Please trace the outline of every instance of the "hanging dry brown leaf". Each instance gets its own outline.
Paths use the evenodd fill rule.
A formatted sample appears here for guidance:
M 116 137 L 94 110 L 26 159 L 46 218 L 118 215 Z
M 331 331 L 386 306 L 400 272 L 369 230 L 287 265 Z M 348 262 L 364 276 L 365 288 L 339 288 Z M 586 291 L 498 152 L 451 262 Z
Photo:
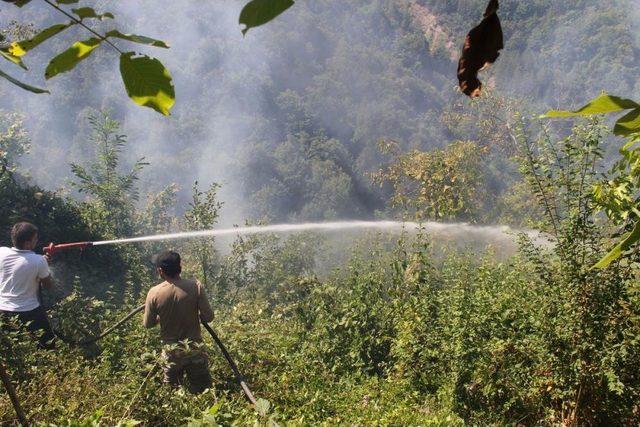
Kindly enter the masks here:
M 490 0 L 481 23 L 470 31 L 466 37 L 461 57 L 459 61 L 457 74 L 459 81 L 459 86 L 463 93 L 471 97 L 478 97 L 481 92 L 482 84 L 478 78 L 478 72 L 495 62 L 500 55 L 499 50 L 503 49 L 503 34 L 501 24 L 497 12 L 499 5 L 498 0 Z

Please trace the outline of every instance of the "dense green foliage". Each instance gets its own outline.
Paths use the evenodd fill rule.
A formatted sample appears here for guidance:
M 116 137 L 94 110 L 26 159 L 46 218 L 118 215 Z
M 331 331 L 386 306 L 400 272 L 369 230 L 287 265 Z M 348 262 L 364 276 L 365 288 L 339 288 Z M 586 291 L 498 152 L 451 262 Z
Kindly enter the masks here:
M 245 1 L 194 6 L 175 1 L 159 8 L 150 0 L 139 3 L 144 16 L 131 12 L 123 1 L 108 5 L 126 28 L 171 30 L 178 40 L 162 60 L 171 69 L 179 96 L 190 101 L 177 103 L 170 119 L 127 108 L 111 95 L 120 84 L 108 71 L 114 58 L 97 49 L 75 70 L 51 80 L 53 107 L 3 92 L 0 131 L 0 244 L 8 244 L 6 231 L 13 222 L 26 218 L 41 227 L 41 243 L 111 239 L 137 235 L 215 228 L 220 224 L 378 217 L 502 224 L 543 233 L 517 232 L 517 249 L 512 253 L 483 243 L 467 248 L 465 236 L 439 236 L 426 231 L 369 235 L 261 235 L 227 241 L 204 239 L 99 247 L 57 254 L 53 268 L 59 287 L 42 295 L 57 328 L 74 339 L 97 334 L 140 304 L 157 278 L 149 258 L 161 249 L 172 248 L 182 252 L 186 276 L 198 278 L 206 286 L 217 315 L 212 325 L 229 348 L 260 402 L 255 409 L 245 402 L 228 366 L 207 336 L 215 388 L 197 397 L 165 387 L 156 369 L 161 349 L 157 330 L 144 330 L 138 317 L 96 345 L 83 349 L 60 343 L 55 352 L 39 351 L 28 334 L 1 332 L 0 360 L 8 367 L 28 416 L 36 423 L 62 425 L 275 425 L 634 425 L 640 423 L 640 301 L 638 246 L 628 246 L 606 270 L 592 268 L 636 221 L 638 151 L 634 144 L 623 147 L 617 163 L 613 155 L 623 144 L 599 121 L 561 122 L 532 119 L 551 105 L 569 108 L 595 96 L 602 88 L 637 98 L 638 53 L 627 0 L 562 2 L 504 2 L 500 8 L 508 47 L 487 78 L 486 96 L 470 104 L 451 97 L 455 52 L 471 22 L 478 20 L 486 2 L 477 0 L 451 2 L 390 0 L 298 2 L 271 24 L 238 35 L 236 18 Z M 32 52 L 34 63 L 44 66 L 68 44 L 55 36 Z M 27 39 L 36 34 L 32 27 L 12 24 L 2 31 L 0 42 Z M 24 19 L 43 29 L 52 24 L 47 11 L 25 8 Z M 0 388 L 0 425 L 15 418 L 4 389 Z M 266 20 L 249 9 L 243 20 L 248 29 Z M 264 1 L 248 3 L 272 17 L 280 10 L 266 10 Z M 126 41 L 156 43 L 124 34 L 112 36 Z M 93 18 L 97 28 L 106 33 L 108 22 Z M 626 115 L 625 124 L 637 123 L 637 117 Z
M 245 403 L 228 367 L 208 339 L 215 389 L 196 397 L 164 387 L 155 369 L 160 349 L 157 332 L 143 330 L 139 317 L 92 348 L 78 349 L 61 343 L 55 352 L 38 351 L 29 337 L 3 333 L 2 359 L 9 368 L 31 420 L 65 425 L 162 424 L 218 425 L 251 423 L 427 425 L 568 423 L 573 424 L 625 424 L 638 422 L 640 307 L 636 258 L 629 254 L 606 270 L 590 270 L 607 240 L 606 225 L 593 215 L 595 207 L 590 189 L 598 181 L 604 128 L 594 122 L 577 126 L 569 138 L 556 142 L 548 133 L 518 127 L 516 153 L 525 181 L 541 205 L 540 223 L 551 241 L 535 242 L 522 233 L 519 253 L 501 263 L 488 252 L 483 256 L 448 251 L 437 255 L 428 234 L 405 234 L 394 245 L 382 235 L 365 240 L 345 265 L 319 278 L 314 272 L 315 259 L 324 248 L 320 236 L 304 235 L 285 239 L 274 236 L 239 238 L 228 253 L 216 252 L 212 241 L 170 242 L 185 255 L 187 273 L 207 282 L 216 310 L 215 328 L 234 354 L 257 396 L 262 399 L 256 411 Z M 108 237 L 126 231 L 135 234 L 172 228 L 199 229 L 213 226 L 222 207 L 216 200 L 217 185 L 204 192 L 194 185 L 192 204 L 182 220 L 170 214 L 174 201 L 171 187 L 150 202 L 144 213 L 133 209 L 135 180 L 117 163 L 125 138 L 119 135 L 117 123 L 102 114 L 92 118 L 96 153 L 93 165 L 73 168 L 88 199 L 77 203 L 44 191 L 38 204 L 28 203 L 35 189 L 16 182 L 15 172 L 2 179 L 14 189 L 13 203 L 5 215 L 12 222 L 25 206 L 45 231 L 44 237 L 69 240 Z M 147 258 L 162 245 L 93 248 L 87 255 L 65 254 L 56 268 L 63 289 L 50 311 L 61 329 L 73 336 L 91 335 L 113 322 L 140 301 L 153 278 Z M 9 421 L 14 416 L 7 398 L 0 399 L 0 420 Z M 48 217 L 45 201 L 56 206 L 52 222 L 41 222 Z M 105 210 L 104 200 L 117 200 Z M 123 275 L 113 275 L 117 264 Z M 133 173 L 145 173 L 141 165 Z
M 594 266 L 598 268 L 605 268 L 612 262 L 616 260 L 626 251 L 632 248 L 640 239 L 640 213 L 637 208 L 639 199 L 637 193 L 640 162 L 640 149 L 637 145 L 640 141 L 640 104 L 631 100 L 608 95 L 604 93 L 583 107 L 575 111 L 551 111 L 546 114 L 547 117 L 580 117 L 625 112 L 623 116 L 617 120 L 613 129 L 613 134 L 629 139 L 620 150 L 620 157 L 610 172 L 613 179 L 601 183 L 594 188 L 597 203 L 606 214 L 626 231 L 630 230 L 616 246 L 601 260 Z

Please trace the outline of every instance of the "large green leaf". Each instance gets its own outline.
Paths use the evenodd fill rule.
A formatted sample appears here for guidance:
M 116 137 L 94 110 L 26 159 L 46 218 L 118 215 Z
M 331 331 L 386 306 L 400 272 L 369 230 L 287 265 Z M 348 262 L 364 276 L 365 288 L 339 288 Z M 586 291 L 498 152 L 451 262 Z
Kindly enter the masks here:
M 617 135 L 627 137 L 640 133 L 640 108 L 637 108 L 625 115 L 616 122 L 613 132 Z
M 57 0 L 55 1 L 59 4 L 73 4 L 78 3 L 79 0 Z
M 14 84 L 26 90 L 37 94 L 48 93 L 50 92 L 48 90 L 35 87 L 22 82 L 14 78 L 0 70 L 0 77 L 2 77 Z
M 122 78 L 128 95 L 136 104 L 151 108 L 165 115 L 169 115 L 169 112 L 175 102 L 175 93 L 170 73 L 168 71 L 159 60 L 145 56 L 134 56 L 135 52 L 127 52 L 120 55 L 120 69 Z
M 243 7 L 238 22 L 246 27 L 241 31 L 245 35 L 250 29 L 264 24 L 272 20 L 292 6 L 295 2 L 292 0 L 252 0 Z
M 74 21 L 66 24 L 55 24 L 41 31 L 30 39 L 12 43 L 7 49 L 8 53 L 14 56 L 20 57 L 24 55 L 29 51 L 33 49 L 43 42 L 56 35 L 75 24 Z
M 604 93 L 593 100 L 586 105 L 579 109 L 574 111 L 552 110 L 546 113 L 543 117 L 569 117 L 586 116 L 611 113 L 631 109 L 640 108 L 640 104 L 637 103 L 631 100 L 609 95 Z
M 163 41 L 144 36 L 131 34 L 124 34 L 116 30 L 111 30 L 104 35 L 107 37 L 114 37 L 130 41 L 141 44 L 164 48 L 169 48 L 169 45 Z
M 13 63 L 20 66 L 22 68 L 26 70 L 27 70 L 27 66 L 23 63 L 22 58 L 12 55 L 6 51 L 4 50 L 0 50 L 0 56 Z
M 82 8 L 72 9 L 72 12 L 77 15 L 80 19 L 91 18 L 102 20 L 107 18 L 114 19 L 114 15 L 112 13 L 108 12 L 102 14 L 98 14 L 93 8 L 89 7 L 80 7 Z
M 596 264 L 592 267 L 598 269 L 604 269 L 614 261 L 620 257 L 623 253 L 631 248 L 631 246 L 640 240 L 640 220 L 635 224 L 631 233 L 630 233 L 604 257 Z
M 47 80 L 61 73 L 71 70 L 81 61 L 89 56 L 100 44 L 101 40 L 97 38 L 91 38 L 86 40 L 76 42 L 69 48 L 52 59 L 49 63 L 45 71 L 45 77 Z

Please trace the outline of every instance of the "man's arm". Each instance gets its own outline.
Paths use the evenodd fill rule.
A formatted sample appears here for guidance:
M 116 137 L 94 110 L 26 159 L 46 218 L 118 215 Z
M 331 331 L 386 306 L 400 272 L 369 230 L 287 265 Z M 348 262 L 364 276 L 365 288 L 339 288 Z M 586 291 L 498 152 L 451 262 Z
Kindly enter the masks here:
M 143 323 L 146 328 L 151 328 L 157 325 L 159 321 L 158 316 L 151 291 L 149 292 L 146 299 Z
M 213 311 L 207 297 L 204 289 L 198 281 L 196 284 L 199 290 L 198 301 L 198 305 L 200 313 L 200 319 L 207 323 L 212 321 L 214 317 Z
M 38 267 L 38 277 L 41 286 L 45 289 L 50 289 L 54 286 L 54 282 L 49 269 L 48 263 L 50 262 L 50 258 L 46 255 L 42 257 L 42 261 Z
M 45 289 L 49 289 L 53 288 L 54 284 L 54 281 L 50 274 L 49 276 L 46 277 L 41 279 L 40 280 L 40 285 Z

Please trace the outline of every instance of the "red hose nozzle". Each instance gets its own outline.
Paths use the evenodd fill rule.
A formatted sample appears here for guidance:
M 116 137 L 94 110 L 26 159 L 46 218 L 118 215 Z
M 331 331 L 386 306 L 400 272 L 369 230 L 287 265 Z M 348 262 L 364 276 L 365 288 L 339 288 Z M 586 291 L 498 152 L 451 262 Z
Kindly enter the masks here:
M 68 243 L 55 245 L 51 243 L 47 246 L 43 248 L 43 252 L 47 255 L 52 256 L 58 251 L 72 248 L 77 248 L 84 249 L 94 244 L 91 242 L 77 242 L 75 243 Z

